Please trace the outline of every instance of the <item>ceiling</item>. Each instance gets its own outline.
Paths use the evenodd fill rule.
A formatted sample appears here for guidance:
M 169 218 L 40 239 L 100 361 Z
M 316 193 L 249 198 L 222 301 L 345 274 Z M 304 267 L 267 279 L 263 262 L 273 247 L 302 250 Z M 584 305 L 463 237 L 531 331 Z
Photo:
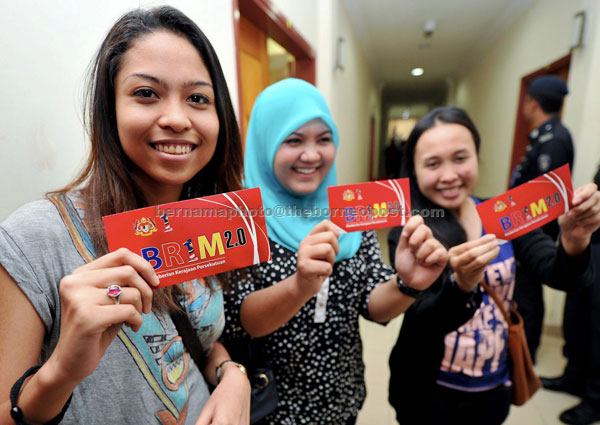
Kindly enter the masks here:
M 384 89 L 384 99 L 401 98 L 414 102 L 425 99 L 440 97 L 440 90 L 447 91 L 448 84 L 467 70 L 519 17 L 531 4 L 533 0 L 342 0 L 355 33 L 359 39 L 375 79 Z M 431 19 L 435 20 L 436 28 L 430 37 L 424 36 L 424 23 Z M 424 75 L 414 78 L 409 72 L 416 67 L 424 68 Z

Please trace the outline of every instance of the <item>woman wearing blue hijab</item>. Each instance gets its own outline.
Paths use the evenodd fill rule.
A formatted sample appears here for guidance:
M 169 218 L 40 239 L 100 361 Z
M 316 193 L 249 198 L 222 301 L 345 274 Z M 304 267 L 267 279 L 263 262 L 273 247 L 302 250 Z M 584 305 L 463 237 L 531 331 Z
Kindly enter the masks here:
M 298 79 L 285 79 L 265 89 L 256 100 L 249 124 L 245 154 L 245 186 L 261 188 L 273 260 L 260 265 L 252 280 L 237 288 L 226 300 L 227 327 L 224 341 L 264 337 L 266 354 L 273 366 L 280 398 L 277 408 L 263 420 L 260 424 L 353 424 L 365 397 L 364 369 L 358 323 L 359 315 L 374 321 L 385 322 L 405 311 L 420 293 L 439 276 L 447 261 L 447 253 L 420 217 L 412 217 L 405 227 L 402 244 L 396 251 L 397 274 L 382 262 L 378 241 L 373 231 L 344 234 L 327 219 L 327 186 L 336 185 L 335 156 L 339 141 L 337 130 L 323 96 L 313 85 Z

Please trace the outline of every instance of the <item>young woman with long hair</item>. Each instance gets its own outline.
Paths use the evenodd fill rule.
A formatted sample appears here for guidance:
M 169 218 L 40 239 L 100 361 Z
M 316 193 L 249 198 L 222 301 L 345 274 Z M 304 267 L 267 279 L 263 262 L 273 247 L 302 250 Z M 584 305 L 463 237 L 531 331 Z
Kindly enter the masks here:
M 477 129 L 465 111 L 455 107 L 440 107 L 421 118 L 409 136 L 403 161 L 403 175 L 411 179 L 411 199 L 415 208 L 444 214 L 428 214 L 425 219 L 435 237 L 449 249 L 449 269 L 431 287 L 427 294 L 408 309 L 396 344 L 390 357 L 390 388 L 389 399 L 401 424 L 457 424 L 489 425 L 502 423 L 508 414 L 511 401 L 507 347 L 507 324 L 491 297 L 478 284 L 484 279 L 503 302 L 505 308 L 509 309 L 514 288 L 516 261 L 528 273 L 534 274 L 549 285 L 559 289 L 573 289 L 590 283 L 593 275 L 589 248 L 591 233 L 600 226 L 600 193 L 592 182 L 581 187 L 573 193 L 573 208 L 559 219 L 561 234 L 558 245 L 539 229 L 499 246 L 494 235 L 485 234 L 475 206 L 481 201 L 472 195 L 479 174 L 478 153 L 481 140 Z M 396 228 L 391 231 L 388 239 L 391 251 L 396 248 L 402 229 Z
M 222 287 L 228 279 L 211 277 L 153 290 L 159 281 L 150 263 L 125 248 L 109 254 L 101 217 L 138 208 L 240 189 L 242 158 L 238 128 L 222 70 L 212 46 L 200 29 L 182 12 L 167 6 L 148 10 L 134 10 L 123 15 L 110 29 L 94 60 L 88 85 L 87 122 L 92 151 L 81 174 L 63 189 L 49 194 L 46 200 L 31 203 L 17 210 L 0 227 L 0 310 L 3 316 L 0 325 L 0 390 L 0 423 L 11 423 L 10 414 L 19 423 L 46 423 L 63 415 L 62 423 L 77 424 L 127 423 L 246 424 L 249 419 L 249 383 L 242 370 L 230 362 L 227 352 L 217 340 L 224 326 Z M 204 370 L 200 370 L 185 349 L 171 316 L 174 311 L 186 314 L 201 343 L 201 350 L 206 358 Z M 207 383 L 217 386 L 211 396 Z M 215 371 L 222 364 L 219 383 Z M 18 397 L 8 398 L 11 387 Z

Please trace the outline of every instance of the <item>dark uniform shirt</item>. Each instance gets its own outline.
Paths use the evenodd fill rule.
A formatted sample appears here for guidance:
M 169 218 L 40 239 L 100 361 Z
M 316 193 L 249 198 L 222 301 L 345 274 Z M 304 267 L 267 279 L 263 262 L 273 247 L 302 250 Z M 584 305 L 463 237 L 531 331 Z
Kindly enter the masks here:
M 572 172 L 574 156 L 573 143 L 569 132 L 562 124 L 559 117 L 555 115 L 550 119 L 535 129 L 529 134 L 530 144 L 523 160 L 515 169 L 511 177 L 510 188 L 517 186 L 556 168 L 568 163 Z
M 574 152 L 572 140 L 569 132 L 562 124 L 557 114 L 535 129 L 529 134 L 530 144 L 523 160 L 515 169 L 511 177 L 510 184 L 510 188 L 520 185 L 545 173 L 568 163 L 572 173 L 574 157 Z M 556 220 L 544 226 L 544 231 L 555 239 L 558 236 L 559 230 Z

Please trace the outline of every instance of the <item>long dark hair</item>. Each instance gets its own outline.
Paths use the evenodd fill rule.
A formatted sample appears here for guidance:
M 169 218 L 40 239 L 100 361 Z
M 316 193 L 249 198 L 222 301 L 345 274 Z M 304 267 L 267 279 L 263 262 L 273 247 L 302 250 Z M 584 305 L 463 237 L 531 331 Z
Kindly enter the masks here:
M 223 72 L 216 54 L 209 40 L 195 23 L 180 11 L 172 7 L 164 6 L 147 10 L 137 9 L 126 13 L 113 25 L 101 45 L 90 66 L 86 92 L 85 123 L 91 143 L 91 151 L 86 164 L 75 180 L 54 194 L 63 194 L 80 186 L 86 212 L 86 220 L 96 256 L 105 255 L 108 249 L 101 217 L 149 205 L 140 188 L 132 178 L 133 164 L 122 149 L 117 130 L 114 80 L 121 66 L 124 55 L 137 39 L 152 32 L 165 30 L 186 38 L 198 51 L 210 75 L 214 89 L 216 110 L 220 125 L 215 153 L 207 165 L 184 185 L 180 200 L 241 189 L 241 175 L 243 166 L 240 134 Z M 174 306 L 170 287 L 155 294 L 159 305 L 170 309 Z
M 401 176 L 410 178 L 411 199 L 412 207 L 419 210 L 432 212 L 436 209 L 441 209 L 444 214 L 423 214 L 425 222 L 431 229 L 435 237 L 448 248 L 466 242 L 466 233 L 454 215 L 448 210 L 436 204 L 423 195 L 418 186 L 415 172 L 414 155 L 417 143 L 423 133 L 440 123 L 459 124 L 468 129 L 474 140 L 477 153 L 479 153 L 480 141 L 480 136 L 474 124 L 466 112 L 461 108 L 448 106 L 435 108 L 419 120 L 410 134 L 404 148 Z

